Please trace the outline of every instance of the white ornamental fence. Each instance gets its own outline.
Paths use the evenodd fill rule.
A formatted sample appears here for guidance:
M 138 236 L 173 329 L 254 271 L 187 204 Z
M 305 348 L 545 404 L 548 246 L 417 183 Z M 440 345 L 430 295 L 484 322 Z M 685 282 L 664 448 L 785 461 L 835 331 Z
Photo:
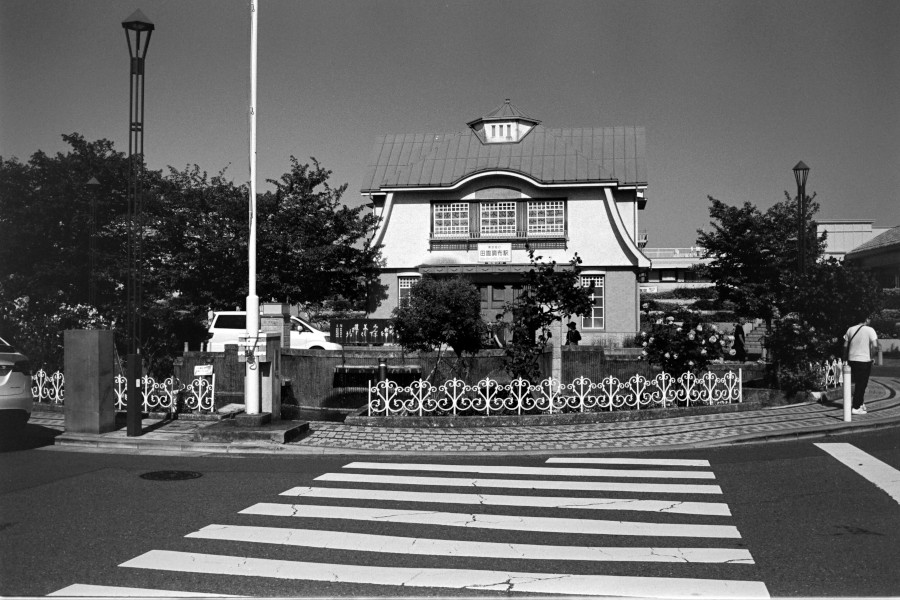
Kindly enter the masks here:
M 170 377 L 160 382 L 155 381 L 152 377 L 144 376 L 140 379 L 139 391 L 141 398 L 143 412 L 166 412 L 173 413 L 179 411 L 179 399 L 183 402 L 183 411 L 215 412 L 215 375 L 207 377 L 198 377 L 186 385 L 176 378 Z M 39 370 L 32 377 L 32 391 L 36 401 L 57 404 L 64 404 L 65 377 L 62 372 L 58 371 L 49 376 L 44 370 Z M 116 375 L 114 392 L 115 396 L 115 409 L 120 410 L 127 410 L 127 379 L 121 375 Z
M 550 377 L 534 385 L 520 378 L 503 385 L 489 377 L 471 386 L 456 378 L 437 387 L 422 379 L 403 387 L 390 380 L 378 382 L 368 388 L 368 416 L 413 416 L 470 414 L 485 415 L 508 415 L 589 412 L 740 403 L 742 399 L 742 371 L 729 372 L 720 377 L 710 371 L 698 376 L 688 373 L 676 377 L 664 372 L 651 379 L 638 374 L 624 381 L 609 375 L 597 384 L 584 377 L 577 378 L 568 385 Z
M 816 365 L 811 363 L 810 367 L 818 372 L 820 379 L 820 385 L 825 390 L 839 387 L 843 385 L 843 361 L 839 358 Z

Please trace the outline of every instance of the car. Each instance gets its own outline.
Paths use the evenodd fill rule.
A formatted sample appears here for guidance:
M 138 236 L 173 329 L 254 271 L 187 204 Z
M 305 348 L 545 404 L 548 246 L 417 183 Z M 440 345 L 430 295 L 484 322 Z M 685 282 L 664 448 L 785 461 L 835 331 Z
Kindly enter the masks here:
M 34 398 L 32 390 L 32 380 L 29 362 L 27 357 L 16 350 L 12 344 L 0 337 L 0 419 L 4 427 L 12 427 L 16 429 L 23 429 L 31 415 Z
M 208 331 L 211 335 L 207 343 L 207 351 L 222 352 L 226 344 L 237 344 L 239 337 L 245 335 L 246 329 L 246 311 L 224 311 L 213 313 Z M 291 316 L 290 347 L 296 349 L 311 349 L 342 350 L 342 345 L 330 341 L 330 335 L 314 327 L 305 320 L 295 316 Z

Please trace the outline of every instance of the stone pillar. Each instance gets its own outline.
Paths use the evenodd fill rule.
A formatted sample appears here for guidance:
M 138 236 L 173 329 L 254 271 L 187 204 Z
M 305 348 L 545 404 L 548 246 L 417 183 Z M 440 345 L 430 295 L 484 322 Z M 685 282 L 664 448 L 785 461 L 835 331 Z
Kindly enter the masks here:
M 562 376 L 562 356 L 561 347 L 565 342 L 565 328 L 561 320 L 552 324 L 550 328 L 552 333 L 550 342 L 552 351 L 551 376 L 556 379 L 561 380 Z
M 112 331 L 104 330 L 66 330 L 64 335 L 65 413 L 65 428 L 67 432 L 100 434 L 115 430 L 115 405 L 113 386 L 114 344 Z

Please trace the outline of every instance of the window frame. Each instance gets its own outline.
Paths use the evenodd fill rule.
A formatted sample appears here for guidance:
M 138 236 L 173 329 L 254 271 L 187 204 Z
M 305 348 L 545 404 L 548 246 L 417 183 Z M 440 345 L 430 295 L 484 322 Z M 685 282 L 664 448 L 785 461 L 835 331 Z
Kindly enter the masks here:
M 581 324 L 583 330 L 605 330 L 605 273 L 590 273 L 580 275 L 580 282 L 583 287 L 589 287 L 592 282 L 594 285 L 594 290 L 591 295 L 592 307 L 590 316 L 581 315 Z
M 479 237 L 484 238 L 503 238 L 512 237 L 517 235 L 517 206 L 518 202 L 515 200 L 499 200 L 497 201 L 483 201 L 479 202 Z M 496 225 L 486 225 L 485 218 L 498 220 Z M 495 215 L 485 214 L 485 212 L 496 211 Z
M 470 222 L 470 201 L 457 201 L 455 202 L 432 202 L 432 235 L 436 238 L 452 238 L 469 237 L 471 229 Z M 449 225 L 439 225 L 439 218 L 449 222 Z

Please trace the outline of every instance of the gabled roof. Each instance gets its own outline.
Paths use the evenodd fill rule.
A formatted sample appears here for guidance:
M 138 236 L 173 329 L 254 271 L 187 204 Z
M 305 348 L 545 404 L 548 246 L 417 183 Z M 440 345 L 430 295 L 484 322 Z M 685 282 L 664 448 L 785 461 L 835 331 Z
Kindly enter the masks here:
M 900 248 L 900 226 L 897 226 L 877 236 L 855 248 L 850 251 L 845 255 L 845 259 L 850 259 L 864 255 L 894 247 Z
M 379 136 L 376 141 L 362 186 L 362 193 L 374 193 L 386 188 L 443 188 L 455 185 L 468 176 L 483 172 L 499 170 L 522 174 L 542 184 L 611 183 L 621 185 L 647 185 L 644 128 L 631 126 L 595 128 L 550 129 L 505 102 L 501 107 L 474 123 L 506 110 L 519 112 L 518 116 L 509 115 L 502 118 L 531 120 L 536 125 L 517 143 L 487 144 L 471 129 L 459 132 L 406 134 Z

